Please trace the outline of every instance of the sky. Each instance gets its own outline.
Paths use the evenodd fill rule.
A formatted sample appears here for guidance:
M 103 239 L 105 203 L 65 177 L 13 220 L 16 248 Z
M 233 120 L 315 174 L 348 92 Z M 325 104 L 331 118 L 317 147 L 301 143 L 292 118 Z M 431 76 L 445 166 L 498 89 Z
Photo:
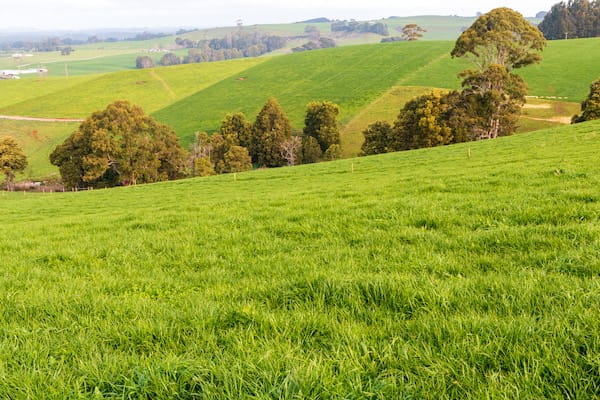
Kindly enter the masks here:
M 233 26 L 239 19 L 245 25 L 295 22 L 313 18 L 372 20 L 392 16 L 445 15 L 473 16 L 478 12 L 485 12 L 498 7 L 511 7 L 526 16 L 533 16 L 540 11 L 547 11 L 560 0 L 479 0 L 413 0 L 409 1 L 393 0 L 259 0 L 253 1 L 231 0 L 25 0 L 0 0 L 0 29 L 25 28 L 61 30 L 96 28 L 186 27 L 209 28 L 219 26 Z

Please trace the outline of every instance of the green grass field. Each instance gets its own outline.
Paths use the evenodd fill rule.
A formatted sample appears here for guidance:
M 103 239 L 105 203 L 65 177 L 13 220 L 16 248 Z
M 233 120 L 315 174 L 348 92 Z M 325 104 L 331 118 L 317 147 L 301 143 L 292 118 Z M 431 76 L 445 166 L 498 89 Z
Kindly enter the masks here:
M 155 113 L 156 118 L 174 128 L 180 137 L 191 141 L 194 131 L 203 130 L 210 132 L 218 129 L 224 116 L 231 112 L 243 112 L 252 120 L 270 96 L 276 97 L 288 115 L 295 129 L 302 130 L 306 105 L 312 100 L 330 100 L 340 105 L 339 119 L 342 124 L 346 123 L 356 114 L 385 93 L 405 77 L 417 74 L 422 67 L 443 57 L 450 49 L 448 42 L 409 42 L 397 44 L 356 46 L 308 52 L 273 58 L 269 61 L 244 71 L 244 80 L 227 79 Z
M 25 121 L 16 121 L 0 119 L 0 129 L 1 135 L 13 136 L 23 148 L 28 161 L 28 165 L 25 171 L 17 176 L 17 180 L 33 180 L 49 178 L 59 178 L 58 169 L 49 163 L 49 156 L 56 146 L 61 143 L 73 132 L 78 129 L 79 123 L 56 123 Z M 1 181 L 4 182 L 3 176 Z
M 358 153 L 362 140 L 361 132 L 370 123 L 377 119 L 393 120 L 404 102 L 412 96 L 416 87 L 428 88 L 459 89 L 458 72 L 469 67 L 467 61 L 454 59 L 449 56 L 453 41 L 422 41 L 414 43 L 351 46 L 307 53 L 145 70 L 122 71 L 109 74 L 74 76 L 67 79 L 52 77 L 0 82 L 4 96 L 0 100 L 0 115 L 20 115 L 40 117 L 85 117 L 118 99 L 127 99 L 142 106 L 146 112 L 173 126 L 185 145 L 189 144 L 195 131 L 215 131 L 226 113 L 242 111 L 252 120 L 269 96 L 276 96 L 288 114 L 296 131 L 302 129 L 306 104 L 313 100 L 330 100 L 339 104 L 344 155 L 351 156 Z M 551 100 L 551 109 L 526 110 L 520 125 L 520 133 L 558 125 L 576 111 L 576 104 L 587 96 L 590 83 L 600 75 L 596 61 L 600 55 L 598 39 L 549 42 L 541 65 L 525 68 L 522 72 L 530 88 L 529 95 Z M 96 70 L 103 59 L 90 60 L 90 68 Z M 32 164 L 34 170 L 48 170 L 49 164 L 41 165 Z M 109 52 L 130 51 L 124 48 L 107 48 Z M 52 128 L 63 136 L 62 127 Z M 94 48 L 84 49 L 92 55 Z
M 23 115 L 41 117 L 80 117 L 85 118 L 95 111 L 104 108 L 110 103 L 119 99 L 127 99 L 141 106 L 148 113 L 161 109 L 179 100 L 198 92 L 238 73 L 267 60 L 266 58 L 257 58 L 222 62 L 175 66 L 162 68 L 119 72 L 112 74 L 103 74 L 75 85 L 69 83 L 71 79 L 65 80 L 64 90 L 55 84 L 56 80 L 50 79 L 55 91 L 20 102 L 15 102 L 0 109 L 0 114 L 13 115 Z M 20 87 L 17 83 L 8 86 L 10 93 L 17 92 Z M 28 80 L 22 80 L 25 87 L 36 87 Z M 77 82 L 84 78 L 76 77 Z
M 4 214 L 0 230 L 0 370 L 2 398 L 212 398 L 382 398 L 522 398 L 596 398 L 600 390 L 600 208 L 599 122 L 488 141 L 304 166 L 206 178 L 83 193 L 46 194 L 0 193 Z

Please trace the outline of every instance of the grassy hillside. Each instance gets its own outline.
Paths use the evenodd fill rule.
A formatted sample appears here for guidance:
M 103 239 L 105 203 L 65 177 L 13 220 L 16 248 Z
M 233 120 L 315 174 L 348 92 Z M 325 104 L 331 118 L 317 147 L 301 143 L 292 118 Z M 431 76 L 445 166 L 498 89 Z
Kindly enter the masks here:
M 469 67 L 467 61 L 454 59 L 448 56 L 454 42 L 420 41 L 422 42 L 355 46 L 283 56 L 122 72 L 65 79 L 53 78 L 0 82 L 4 95 L 0 101 L 0 115 L 20 115 L 44 117 L 85 117 L 116 99 L 126 98 L 138 104 L 162 121 L 174 127 L 187 145 L 196 130 L 215 131 L 227 112 L 242 111 L 252 120 L 269 96 L 276 96 L 290 117 L 295 128 L 302 129 L 305 107 L 311 100 L 330 100 L 340 104 L 344 151 L 347 156 L 357 154 L 362 140 L 361 132 L 370 123 L 377 119 L 393 120 L 404 102 L 421 90 L 427 91 L 431 88 L 459 88 L 458 72 Z M 559 124 L 578 110 L 575 104 L 586 97 L 590 83 L 600 74 L 595 61 L 600 57 L 598 39 L 549 42 L 541 65 L 525 68 L 522 72 L 533 96 L 564 98 L 558 103 L 546 103 L 551 108 L 526 110 L 525 117 L 521 122 L 521 131 L 529 131 Z M 63 137 L 68 131 L 58 125 L 55 129 Z
M 26 169 L 23 173 L 18 175 L 18 180 L 31 179 L 39 179 L 51 177 L 59 178 L 59 176 L 57 168 L 50 164 L 49 160 L 49 156 L 56 146 L 64 141 L 80 125 L 77 123 L 54 123 L 27 121 L 16 121 L 0 119 L 0 136 L 9 135 L 15 137 L 24 150 L 28 160 L 28 165 Z
M 95 111 L 118 99 L 127 99 L 142 106 L 146 112 L 153 112 L 204 89 L 251 67 L 264 62 L 267 58 L 257 58 L 222 62 L 187 65 L 131 71 L 125 71 L 97 76 L 93 79 L 88 79 L 77 85 L 69 84 L 70 80 L 63 80 L 65 86 L 63 90 L 52 79 L 54 91 L 41 96 L 0 108 L 0 114 L 46 117 L 86 117 Z M 17 84 L 8 86 L 9 94 L 18 91 L 21 86 Z M 24 79 L 24 87 L 37 87 Z
M 7 398 L 245 398 L 593 398 L 600 390 L 598 354 L 600 331 L 599 124 L 594 123 L 483 142 L 307 166 L 253 172 L 160 184 L 83 193 L 47 194 L 0 194 L 5 213 L 0 228 L 1 289 L 0 340 L 0 397 Z
M 589 87 L 592 82 L 600 77 L 600 67 L 597 61 L 600 56 L 600 38 L 584 39 L 549 41 L 547 48 L 543 54 L 543 60 L 541 64 L 522 69 L 522 75 L 529 85 L 529 92 L 533 95 L 548 97 L 558 97 L 574 102 L 579 102 L 585 99 L 589 91 Z
M 330 100 L 340 105 L 341 112 L 338 120 L 344 123 L 366 106 L 389 90 L 394 85 L 408 77 L 419 74 L 422 69 L 430 63 L 435 63 L 449 52 L 450 42 L 413 42 L 396 44 L 356 46 L 300 53 L 276 58 L 245 71 L 242 80 L 231 79 L 225 80 L 155 113 L 156 118 L 174 127 L 180 136 L 189 140 L 197 130 L 213 131 L 218 128 L 222 119 L 227 113 L 241 111 L 252 119 L 271 95 L 279 100 L 295 128 L 302 129 L 306 104 L 313 100 Z

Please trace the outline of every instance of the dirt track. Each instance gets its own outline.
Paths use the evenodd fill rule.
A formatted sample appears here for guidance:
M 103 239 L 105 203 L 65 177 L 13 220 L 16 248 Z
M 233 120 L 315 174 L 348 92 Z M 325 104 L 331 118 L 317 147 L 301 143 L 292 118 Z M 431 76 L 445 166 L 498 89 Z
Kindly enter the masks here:
M 85 119 L 80 119 L 58 118 L 44 118 L 36 117 L 16 116 L 12 116 L 0 115 L 0 119 L 13 120 L 22 121 L 26 121 L 49 122 L 63 122 L 68 123 L 79 122 L 83 122 Z

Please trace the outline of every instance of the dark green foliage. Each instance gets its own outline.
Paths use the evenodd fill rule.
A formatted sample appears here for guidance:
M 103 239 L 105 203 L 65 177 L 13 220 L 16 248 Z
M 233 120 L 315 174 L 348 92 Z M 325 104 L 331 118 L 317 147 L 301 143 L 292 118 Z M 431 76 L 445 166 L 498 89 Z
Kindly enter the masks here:
M 400 113 L 394 125 L 393 139 L 389 145 L 390 150 L 406 150 L 429 147 L 433 147 L 452 143 L 453 138 L 452 129 L 448 122 L 451 110 L 450 105 L 445 101 L 445 97 L 439 90 L 432 93 L 418 97 L 408 102 Z
M 321 102 L 312 102 L 308 104 L 306 109 L 305 126 L 303 132 L 305 136 L 311 136 L 315 138 L 319 144 L 322 152 L 325 152 L 331 145 L 340 143 L 339 130 L 338 124 L 336 119 L 339 113 L 339 107 L 334 103 L 327 101 Z
M 287 39 L 281 36 L 269 35 L 261 35 L 255 32 L 248 32 L 242 30 L 229 34 L 225 37 L 208 40 L 204 40 L 194 41 L 190 39 L 177 37 L 175 41 L 176 44 L 190 49 L 189 54 L 183 60 L 184 63 L 192 63 L 214 61 L 226 60 L 247 57 L 257 57 L 268 52 L 272 52 L 285 46 Z
M 392 136 L 393 132 L 392 126 L 387 121 L 378 121 L 368 126 L 370 127 L 363 131 L 363 135 L 365 139 L 361 149 L 361 155 L 370 155 L 386 153 L 394 150 L 391 147 L 393 140 Z
M 322 157 L 323 153 L 319 144 L 317 140 L 312 136 L 305 136 L 303 140 L 302 147 L 302 159 L 303 163 L 307 164 L 314 163 L 318 162 Z
M 0 138 L 0 172 L 5 175 L 6 188 L 9 192 L 14 190 L 14 183 L 15 173 L 24 171 L 27 166 L 27 159 L 21 147 L 16 140 L 16 139 L 10 136 L 7 136 Z
M 230 173 L 247 171 L 252 169 L 252 161 L 247 149 L 244 147 L 233 145 L 229 149 L 223 156 L 223 168 L 221 168 L 221 172 Z
M 253 162 L 265 167 L 277 167 L 285 165 L 285 161 L 281 154 L 281 146 L 291 135 L 292 131 L 290 122 L 287 116 L 275 98 L 270 97 L 257 116 L 252 128 L 252 138 L 249 149 Z
M 567 3 L 563 1 L 552 6 L 550 12 L 546 14 L 543 21 L 539 24 L 539 28 L 548 40 L 595 37 L 600 36 L 600 1 L 578 0 L 569 0 Z
M 227 114 L 222 123 L 219 132 L 225 138 L 232 144 L 247 147 L 251 144 L 252 130 L 252 124 L 248 121 L 243 113 L 238 112 L 231 114 Z
M 508 72 L 506 68 L 500 65 L 492 65 L 482 72 L 470 70 L 463 72 L 460 76 L 465 78 L 463 82 L 463 91 L 462 95 L 466 119 L 461 123 L 469 127 L 471 140 L 489 139 L 513 134 L 517 128 L 517 124 L 527 91 L 526 84 L 520 76 Z
M 547 43 L 540 31 L 517 12 L 508 8 L 497 8 L 477 19 L 458 39 L 451 53 L 453 57 L 470 57 L 476 66 L 476 70 L 467 70 L 459 75 L 463 79 L 460 114 L 464 121 L 456 120 L 457 127 L 468 127 L 460 135 L 472 140 L 493 138 L 513 134 L 516 130 L 516 126 L 527 91 L 526 84 L 521 77 L 510 72 L 514 69 L 541 62 L 541 52 Z
M 590 92 L 586 100 L 582 102 L 581 107 L 582 114 L 577 115 L 573 116 L 572 123 L 578 123 L 593 120 L 600 119 L 600 80 L 596 80 L 590 87 Z
M 170 127 L 159 123 L 145 114 L 141 108 L 126 101 L 115 101 L 104 110 L 96 112 L 82 123 L 79 128 L 50 154 L 51 163 L 58 166 L 65 185 L 69 187 L 90 186 L 94 187 L 113 186 L 117 184 L 127 184 L 146 183 L 179 178 L 185 174 L 185 151 L 181 148 L 177 137 Z
M 464 31 L 458 39 L 451 53 L 452 57 L 470 57 L 481 72 L 493 64 L 501 65 L 510 70 L 539 62 L 541 58 L 540 53 L 546 45 L 544 38 L 540 31 L 519 13 L 509 8 L 497 8 L 478 18 L 471 27 Z
M 335 160 L 340 159 L 342 155 L 341 148 L 339 144 L 333 144 L 327 148 L 323 155 L 324 160 L 331 161 Z

